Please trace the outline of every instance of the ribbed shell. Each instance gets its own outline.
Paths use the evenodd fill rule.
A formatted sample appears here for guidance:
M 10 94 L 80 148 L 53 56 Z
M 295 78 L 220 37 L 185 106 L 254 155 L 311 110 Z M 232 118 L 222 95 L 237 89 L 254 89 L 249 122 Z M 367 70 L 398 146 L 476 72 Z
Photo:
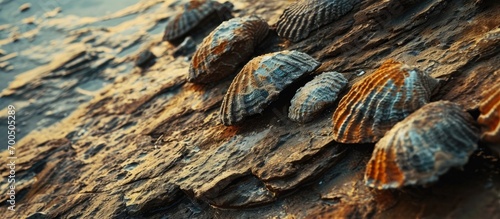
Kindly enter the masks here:
M 246 64 L 234 79 L 229 88 L 227 93 L 224 97 L 220 111 L 221 120 L 224 125 L 231 125 L 236 123 L 242 121 L 244 117 L 260 113 L 267 107 L 270 102 L 276 99 L 281 91 L 300 77 L 306 73 L 313 71 L 320 66 L 320 63 L 308 55 L 304 53 L 296 51 L 285 51 L 287 50 L 259 56 L 254 58 Z
M 309 36 L 310 32 L 315 30 L 338 19 L 342 16 L 348 13 L 359 0 L 304 0 L 292 5 L 284 10 L 277 23 L 277 32 L 279 36 L 289 39 L 294 42 L 299 41 Z
M 311 121 L 314 117 L 336 101 L 340 92 L 347 85 L 348 81 L 343 75 L 337 72 L 326 72 L 317 76 L 297 91 L 294 97 L 292 98 L 288 116 L 293 121 L 304 123 Z
M 268 32 L 269 28 L 268 24 L 263 20 L 256 16 L 236 18 L 224 22 L 213 31 L 204 40 L 193 56 L 190 67 L 188 81 L 196 83 L 205 83 L 214 82 L 234 73 L 237 69 L 237 67 L 248 61 L 253 53 L 256 46 L 264 39 Z
M 481 102 L 480 103 L 480 109 L 479 107 L 481 113 L 478 119 L 478 123 L 479 122 L 483 128 L 481 137 L 483 141 L 495 144 L 496 145 L 500 145 L 500 83 L 498 83 L 483 93 Z
M 373 73 L 354 84 L 350 91 L 342 98 L 333 116 L 333 137 L 337 142 L 346 143 L 372 143 L 377 141 L 390 129 L 397 123 L 422 106 L 429 102 L 432 91 L 439 85 L 437 80 L 421 72 L 417 69 L 413 69 L 399 62 L 392 60 L 388 60 L 382 64 L 382 66 Z
M 376 144 L 375 149 L 369 162 L 365 174 L 365 181 L 368 186 L 380 189 L 397 188 L 407 185 L 421 185 L 435 181 L 452 167 L 459 167 L 466 164 L 471 153 L 476 149 L 479 138 L 479 132 L 472 117 L 456 104 L 448 101 L 439 101 L 427 104 L 396 125 Z
M 224 6 L 218 2 L 210 0 L 192 0 L 184 5 L 184 11 L 174 16 L 168 20 L 165 30 L 163 38 L 164 41 L 170 41 L 175 40 L 185 35 L 200 23 L 204 19 L 210 15 L 218 12 L 219 11 L 227 11 L 223 10 Z M 227 16 L 219 16 L 224 20 Z

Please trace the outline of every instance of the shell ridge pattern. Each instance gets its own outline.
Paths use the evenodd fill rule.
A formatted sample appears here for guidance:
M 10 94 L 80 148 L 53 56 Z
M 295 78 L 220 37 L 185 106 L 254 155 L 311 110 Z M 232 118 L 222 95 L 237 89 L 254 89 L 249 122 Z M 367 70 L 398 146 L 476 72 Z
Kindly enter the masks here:
M 256 16 L 243 17 L 235 18 L 225 21 L 221 24 L 206 37 L 200 45 L 193 56 L 189 71 L 189 81 L 195 83 L 209 83 L 218 81 L 236 72 L 237 68 L 241 65 L 250 60 L 257 44 L 264 39 L 268 32 L 269 28 L 267 22 Z
M 368 106 L 372 105 L 372 103 L 376 103 L 376 108 L 381 109 L 388 105 L 391 106 L 396 104 L 397 102 L 396 101 L 392 101 L 393 99 L 393 94 L 398 92 L 398 88 L 396 85 L 393 81 L 393 80 L 389 79 L 383 87 L 383 91 L 378 94 L 383 94 L 381 98 L 372 98 L 369 102 Z M 376 124 L 384 124 L 386 120 L 392 120 L 391 115 L 387 115 L 387 112 L 392 112 L 393 108 L 388 107 L 389 110 L 375 110 L 373 115 L 374 121 L 373 126 Z M 373 127 L 374 131 L 377 127 Z M 390 103 L 393 102 L 393 104 Z
M 395 124 L 411 114 L 411 113 L 430 101 L 430 88 L 426 80 L 433 82 L 434 79 L 416 70 L 409 70 L 404 64 L 392 60 L 388 60 L 381 65 L 376 71 L 354 84 L 350 91 L 342 98 L 333 116 L 333 132 L 334 138 L 337 142 L 346 143 L 365 143 L 376 142 Z
M 211 14 L 215 11 L 216 7 L 219 3 L 210 0 L 206 1 L 199 1 L 191 1 L 185 4 L 183 12 L 179 13 L 172 19 L 168 21 L 166 27 L 164 36 L 164 40 L 172 40 L 177 38 L 187 33 L 194 27 L 200 23 L 205 17 Z
M 309 34 L 323 26 L 333 22 L 348 13 L 360 0 L 301 0 L 285 9 L 282 15 L 281 15 L 277 24 L 277 32 L 279 36 L 287 38 L 294 42 L 301 40 L 309 36 Z
M 497 84 L 486 90 L 482 93 L 482 97 L 479 105 L 480 115 L 477 122 L 481 125 L 482 130 L 481 139 L 485 142 L 492 144 L 491 146 L 497 147 L 500 146 L 500 83 Z
M 477 147 L 477 141 L 479 137 L 479 133 L 471 116 L 456 104 L 448 101 L 438 101 L 426 105 L 419 109 L 403 120 L 399 122 L 376 144 L 374 152 L 368 164 L 365 174 L 365 183 L 370 186 L 380 189 L 395 188 L 407 185 L 419 184 L 423 184 L 435 181 L 452 167 L 461 166 L 467 162 L 468 158 Z M 403 174 L 402 181 L 398 183 L 389 183 L 393 178 L 389 175 L 383 173 L 395 171 L 388 165 L 393 162 L 387 158 L 383 158 L 380 154 L 386 153 L 391 150 L 395 150 L 395 155 L 396 167 Z
M 223 124 L 230 125 L 241 121 L 247 116 L 262 112 L 271 102 L 277 98 L 282 90 L 304 74 L 314 70 L 320 66 L 319 62 L 315 60 L 307 54 L 295 51 L 281 51 L 256 57 L 246 64 L 234 79 L 229 88 L 223 100 L 220 113 Z
M 303 87 L 299 88 L 293 98 L 292 98 L 289 110 L 289 118 L 297 122 L 307 122 L 313 119 L 315 115 L 319 114 L 324 108 L 334 103 L 338 97 L 339 93 L 348 83 L 347 79 L 341 74 L 337 72 L 326 72 L 316 76 L 313 80 L 306 83 Z

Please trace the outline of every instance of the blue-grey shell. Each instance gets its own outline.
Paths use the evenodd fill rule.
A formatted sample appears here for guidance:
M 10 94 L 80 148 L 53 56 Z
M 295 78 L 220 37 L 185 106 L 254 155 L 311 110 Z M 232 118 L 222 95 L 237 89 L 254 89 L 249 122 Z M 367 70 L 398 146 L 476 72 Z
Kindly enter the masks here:
M 313 71 L 319 67 L 320 63 L 308 55 L 302 52 L 285 50 L 256 57 L 251 60 L 245 65 L 232 82 L 223 100 L 220 112 L 221 121 L 225 125 L 232 125 L 241 121 L 248 116 L 260 113 L 273 101 L 278 98 L 279 93 L 289 85 L 305 74 Z
M 299 41 L 309 36 L 312 31 L 316 30 L 325 25 L 333 22 L 348 13 L 360 0 L 302 0 L 292 5 L 284 10 L 277 23 L 277 32 L 279 36 L 289 39 L 294 42 Z
M 337 72 L 326 72 L 317 76 L 297 91 L 294 97 L 292 98 L 288 116 L 291 120 L 303 123 L 311 121 L 315 116 L 323 111 L 327 107 L 333 104 L 338 98 L 340 93 L 348 83 L 348 80 L 341 74 Z
M 439 101 L 427 104 L 394 126 L 376 145 L 371 159 L 368 164 L 365 174 L 365 181 L 367 185 L 378 189 L 397 188 L 407 185 L 421 185 L 435 181 L 452 167 L 460 167 L 467 163 L 469 157 L 476 148 L 479 140 L 479 131 L 473 118 L 457 104 L 447 101 Z
M 216 1 L 208 0 L 192 0 L 184 5 L 184 11 L 175 15 L 168 20 L 164 33 L 163 40 L 168 41 L 176 40 L 185 35 L 194 28 L 202 21 L 210 15 L 216 13 L 220 14 L 219 16 L 222 20 L 226 20 L 232 17 L 229 9 L 226 8 L 229 7 Z

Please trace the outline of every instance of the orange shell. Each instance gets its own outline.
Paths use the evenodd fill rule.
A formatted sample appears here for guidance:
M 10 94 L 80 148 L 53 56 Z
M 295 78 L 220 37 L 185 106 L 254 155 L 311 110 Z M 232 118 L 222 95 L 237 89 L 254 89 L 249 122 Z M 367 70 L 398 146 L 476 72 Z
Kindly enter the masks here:
M 429 102 L 431 96 L 433 91 L 438 85 L 438 81 L 414 68 L 410 68 L 402 63 L 392 60 L 388 60 L 378 69 L 375 72 L 354 84 L 351 89 L 341 100 L 333 116 L 333 137 L 337 142 L 346 143 L 372 143 L 377 141 L 390 129 L 397 123 L 422 106 Z
M 251 57 L 255 48 L 266 36 L 269 28 L 267 22 L 256 16 L 234 18 L 224 22 L 220 25 L 207 36 L 196 51 L 192 59 L 190 67 L 188 81 L 196 83 L 208 83 L 217 81 L 229 75 L 234 74 L 238 67 L 247 62 Z
M 500 146 L 500 82 L 488 90 L 483 93 L 483 99 L 481 100 L 479 108 L 481 113 L 478 119 L 479 124 L 483 126 L 483 132 L 481 137 L 483 141 L 495 144 Z
M 447 101 L 439 101 L 427 104 L 394 126 L 377 144 L 365 172 L 365 181 L 367 185 L 378 189 L 399 188 L 406 185 L 421 185 L 435 181 L 452 167 L 458 167 L 466 164 L 471 153 L 476 149 L 479 138 L 479 131 L 472 117 L 457 104 Z

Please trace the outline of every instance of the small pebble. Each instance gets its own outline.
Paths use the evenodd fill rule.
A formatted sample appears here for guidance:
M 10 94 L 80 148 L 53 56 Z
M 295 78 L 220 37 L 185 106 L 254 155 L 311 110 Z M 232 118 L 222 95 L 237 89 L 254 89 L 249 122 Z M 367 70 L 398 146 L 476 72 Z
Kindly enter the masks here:
M 135 59 L 135 65 L 142 68 L 146 67 L 153 62 L 156 58 L 156 56 L 147 49 L 139 53 L 139 54 Z
M 60 11 L 61 13 L 61 8 L 59 7 L 57 7 L 51 11 L 46 12 L 44 15 L 47 19 L 48 18 L 55 17 Z
M 26 18 L 22 20 L 23 23 L 28 24 L 35 24 L 35 17 L 33 16 Z
M 359 69 L 355 71 L 356 76 L 361 76 L 365 74 L 365 71 L 360 69 Z
M 24 4 L 19 7 L 19 11 L 22 12 L 26 11 L 30 9 L 31 5 L 30 3 L 26 3 Z

